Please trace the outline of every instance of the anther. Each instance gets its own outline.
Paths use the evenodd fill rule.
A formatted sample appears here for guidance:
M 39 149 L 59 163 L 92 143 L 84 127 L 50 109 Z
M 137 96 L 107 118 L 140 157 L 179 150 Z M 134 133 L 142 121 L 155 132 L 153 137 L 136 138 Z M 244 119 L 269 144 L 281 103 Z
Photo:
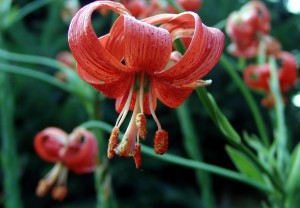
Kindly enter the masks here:
M 145 139 L 147 134 L 146 123 L 146 118 L 144 114 L 143 113 L 139 113 L 138 115 L 137 113 L 136 120 L 136 124 L 138 131 L 138 135 L 143 139 Z
M 53 187 L 51 194 L 53 199 L 59 201 L 63 201 L 67 194 L 67 190 L 66 186 L 62 185 L 58 185 L 58 186 Z
M 154 141 L 154 152 L 157 154 L 161 155 L 165 153 L 167 151 L 168 147 L 168 134 L 165 130 L 161 129 L 157 131 L 156 130 Z
M 141 165 L 141 148 L 140 144 L 135 144 L 135 148 L 133 157 L 135 162 L 136 168 L 139 169 Z
M 119 129 L 116 125 L 113 129 L 109 139 L 109 142 L 107 151 L 107 155 L 110 160 L 114 155 L 115 148 L 116 148 L 118 143 Z
M 47 180 L 43 179 L 41 179 L 38 184 L 36 191 L 36 195 L 40 197 L 41 197 L 45 196 L 49 189 L 50 189 L 51 185 Z

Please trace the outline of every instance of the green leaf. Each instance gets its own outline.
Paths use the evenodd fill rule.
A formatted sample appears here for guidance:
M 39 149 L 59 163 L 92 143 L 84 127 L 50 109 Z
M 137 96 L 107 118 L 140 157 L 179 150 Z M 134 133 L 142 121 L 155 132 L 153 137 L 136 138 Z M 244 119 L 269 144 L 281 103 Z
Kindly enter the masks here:
M 249 146 L 255 150 L 262 165 L 263 163 L 264 165 L 264 167 L 269 170 L 272 171 L 272 169 L 276 166 L 275 161 L 276 161 L 275 156 L 275 146 L 273 143 L 270 147 L 266 148 L 260 139 L 255 135 L 250 135 L 246 132 L 243 133 L 243 138 Z
M 288 175 L 288 177 L 286 185 L 286 189 L 288 193 L 294 192 L 298 187 L 299 189 L 300 183 L 299 171 L 300 169 L 300 143 L 298 143 L 293 152 L 292 155 L 290 162 L 290 167 Z
M 229 146 L 225 146 L 227 147 L 225 148 L 231 159 L 239 171 L 243 173 L 250 178 L 258 181 L 264 184 L 265 184 L 265 181 L 263 177 L 262 178 L 262 174 L 254 164 L 248 159 L 246 155 L 245 155 L 241 152 Z
M 230 139 L 234 140 L 234 141 L 239 143 L 241 140 L 239 135 L 232 126 L 228 120 L 221 111 L 215 101 L 215 100 L 211 94 L 207 93 L 210 101 L 213 107 L 214 112 L 214 116 L 216 120 L 216 122 L 218 126 L 225 135 Z

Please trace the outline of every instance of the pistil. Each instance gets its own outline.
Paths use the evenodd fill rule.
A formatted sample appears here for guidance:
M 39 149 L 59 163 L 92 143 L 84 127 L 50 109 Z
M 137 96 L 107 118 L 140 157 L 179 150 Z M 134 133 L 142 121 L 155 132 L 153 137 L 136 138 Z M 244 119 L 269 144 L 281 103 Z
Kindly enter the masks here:
M 133 113 L 126 131 L 123 137 L 121 142 L 117 147 L 115 150 L 115 151 L 118 155 L 127 157 L 132 156 L 133 156 L 135 147 L 135 145 L 138 133 L 138 129 L 136 123 L 136 116 L 140 113 L 139 100 L 139 94 L 137 94 L 136 100 L 134 108 Z

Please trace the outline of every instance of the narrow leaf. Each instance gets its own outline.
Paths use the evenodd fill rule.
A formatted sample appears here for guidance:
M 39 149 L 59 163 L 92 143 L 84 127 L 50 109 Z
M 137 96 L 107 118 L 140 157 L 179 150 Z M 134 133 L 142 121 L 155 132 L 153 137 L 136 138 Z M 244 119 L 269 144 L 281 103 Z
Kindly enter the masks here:
M 246 155 L 245 155 L 241 152 L 229 146 L 226 146 L 226 150 L 230 157 L 233 162 L 239 171 L 243 173 L 247 176 L 252 179 L 254 179 L 264 184 L 265 182 L 262 176 L 262 175 L 256 166 L 248 159 Z
M 298 188 L 299 188 L 300 184 L 299 169 L 300 171 L 300 143 L 298 143 L 298 144 L 295 148 L 292 155 L 290 162 L 290 168 L 287 181 L 287 187 L 286 185 L 287 192 L 291 192 L 290 193 L 294 191 Z

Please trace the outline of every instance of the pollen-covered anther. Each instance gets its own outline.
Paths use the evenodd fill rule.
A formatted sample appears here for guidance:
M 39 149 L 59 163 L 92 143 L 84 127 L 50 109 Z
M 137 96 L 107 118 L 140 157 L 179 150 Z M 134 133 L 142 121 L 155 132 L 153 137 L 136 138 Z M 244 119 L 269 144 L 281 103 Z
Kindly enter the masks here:
M 62 185 L 57 185 L 59 186 L 55 186 L 52 190 L 51 195 L 52 193 L 52 198 L 55 200 L 59 201 L 63 201 L 67 194 L 67 190 L 66 186 Z
M 168 147 L 168 134 L 165 130 L 161 129 L 159 130 L 155 133 L 154 144 L 154 152 L 157 154 L 161 155 L 165 153 L 167 151 Z
M 136 168 L 139 169 L 141 165 L 141 148 L 140 144 L 135 144 L 135 148 L 133 157 L 135 162 Z
M 138 115 L 137 113 L 136 120 L 136 125 L 138 129 L 138 133 L 141 138 L 144 139 L 145 139 L 147 134 L 146 123 L 146 118 L 144 114 L 143 113 L 139 113 Z
M 43 179 L 41 179 L 38 184 L 36 191 L 36 195 L 40 197 L 41 197 L 45 196 L 49 189 L 50 189 L 51 185 L 47 180 Z
M 119 132 L 120 132 L 118 127 L 116 125 L 113 129 L 109 139 L 109 141 L 107 153 L 108 158 L 111 159 L 114 155 L 115 151 L 114 151 L 117 146 L 118 142 L 118 140 Z

